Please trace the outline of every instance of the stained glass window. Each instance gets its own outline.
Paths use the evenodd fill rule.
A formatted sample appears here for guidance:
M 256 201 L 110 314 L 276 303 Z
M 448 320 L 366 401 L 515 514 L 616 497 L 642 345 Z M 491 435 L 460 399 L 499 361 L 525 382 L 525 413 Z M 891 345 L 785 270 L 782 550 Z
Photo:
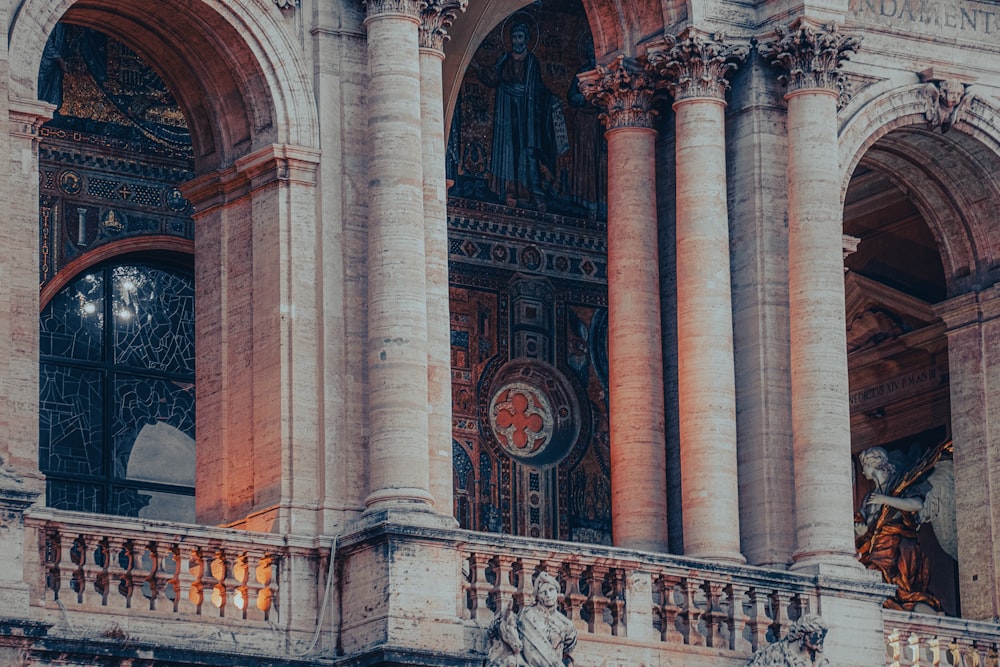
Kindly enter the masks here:
M 90 270 L 77 277 L 53 297 L 40 316 L 40 468 L 47 478 L 47 505 L 61 509 L 187 521 L 194 521 L 195 423 L 194 366 L 194 283 L 190 273 L 141 263 L 117 263 Z

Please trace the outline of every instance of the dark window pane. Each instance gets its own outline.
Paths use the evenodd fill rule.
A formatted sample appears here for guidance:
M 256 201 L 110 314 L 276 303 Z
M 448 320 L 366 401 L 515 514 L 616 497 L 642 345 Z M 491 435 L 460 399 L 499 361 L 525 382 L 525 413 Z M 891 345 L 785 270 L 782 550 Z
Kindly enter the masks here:
M 182 374 L 194 374 L 194 293 L 192 280 L 186 276 L 141 266 L 122 265 L 113 268 L 112 313 L 116 364 Z
M 111 425 L 113 436 L 114 478 L 142 479 L 193 486 L 194 454 L 194 383 L 146 378 L 117 373 L 114 382 L 115 409 Z M 132 461 L 133 448 L 138 442 L 139 446 Z
M 193 523 L 195 519 L 195 500 L 194 495 L 156 491 L 144 489 L 136 490 L 123 487 L 114 487 L 112 494 L 112 505 L 111 513 L 123 515 L 154 519 L 160 519 Z
M 42 363 L 40 369 L 40 466 L 43 472 L 95 476 L 103 475 L 103 449 L 104 445 L 102 373 L 49 363 Z
M 40 332 L 40 354 L 87 361 L 100 361 L 102 357 L 102 334 L 104 313 L 103 272 L 94 272 L 82 275 L 53 297 L 41 315 Z
M 102 500 L 103 494 L 100 486 L 78 482 L 66 482 L 58 480 L 49 480 L 47 486 L 47 505 L 57 509 L 98 513 L 105 511 Z

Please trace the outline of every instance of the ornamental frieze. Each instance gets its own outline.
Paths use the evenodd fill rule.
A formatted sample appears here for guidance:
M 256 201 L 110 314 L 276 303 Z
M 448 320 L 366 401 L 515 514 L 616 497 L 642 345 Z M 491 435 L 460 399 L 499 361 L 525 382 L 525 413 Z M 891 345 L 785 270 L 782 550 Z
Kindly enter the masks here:
M 586 99 L 605 111 L 601 116 L 607 130 L 622 128 L 653 128 L 657 111 L 652 108 L 654 95 L 658 87 L 658 78 L 645 67 L 645 63 L 635 59 L 620 55 L 607 66 L 599 65 L 594 69 L 577 75 L 581 91 Z
M 835 24 L 821 25 L 800 17 L 788 29 L 780 25 L 775 31 L 773 40 L 759 42 L 758 52 L 772 66 L 784 72 L 777 78 L 787 86 L 789 91 L 808 89 L 826 89 L 835 91 L 840 94 L 845 92 L 844 77 L 840 67 L 859 49 L 861 38 L 840 32 Z
M 746 59 L 750 48 L 745 45 L 725 44 L 725 35 L 713 35 L 689 26 L 676 38 L 669 36 L 650 46 L 647 52 L 648 65 L 663 77 L 667 88 L 676 100 L 699 97 L 723 99 L 730 86 L 727 77 Z

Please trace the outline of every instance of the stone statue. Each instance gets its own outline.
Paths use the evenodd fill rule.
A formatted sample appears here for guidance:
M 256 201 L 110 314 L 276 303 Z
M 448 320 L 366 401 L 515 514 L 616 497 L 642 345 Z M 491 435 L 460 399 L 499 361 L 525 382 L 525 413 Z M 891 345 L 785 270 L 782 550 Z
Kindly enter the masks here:
M 784 638 L 771 644 L 759 648 L 748 663 L 748 667 L 823 667 L 830 664 L 827 658 L 819 656 L 823 649 L 823 644 L 828 630 L 820 617 L 815 615 L 805 614 L 792 624 Z
M 953 557 L 957 557 L 954 503 L 954 479 L 952 461 L 940 457 L 951 452 L 952 444 L 948 441 L 931 449 L 906 470 L 899 470 L 885 449 L 878 447 L 869 448 L 858 454 L 863 476 L 875 482 L 875 488 L 867 494 L 855 518 L 856 545 L 860 561 L 870 569 L 880 571 L 885 581 L 896 586 L 897 592 L 884 603 L 887 608 L 928 613 L 941 613 L 941 602 L 928 592 L 931 572 L 929 564 L 917 540 L 917 532 L 923 524 L 933 523 L 941 547 Z
M 945 79 L 926 83 L 921 92 L 925 99 L 927 106 L 925 116 L 931 129 L 940 128 L 943 133 L 948 131 L 958 118 L 971 99 L 971 95 L 967 91 L 968 86 L 960 81 L 953 79 Z
M 534 582 L 535 602 L 516 613 L 507 605 L 496 614 L 487 631 L 488 651 L 483 667 L 564 667 L 573 663 L 570 653 L 577 642 L 577 632 L 574 626 L 557 608 L 559 585 L 553 575 L 543 572 L 538 574 Z

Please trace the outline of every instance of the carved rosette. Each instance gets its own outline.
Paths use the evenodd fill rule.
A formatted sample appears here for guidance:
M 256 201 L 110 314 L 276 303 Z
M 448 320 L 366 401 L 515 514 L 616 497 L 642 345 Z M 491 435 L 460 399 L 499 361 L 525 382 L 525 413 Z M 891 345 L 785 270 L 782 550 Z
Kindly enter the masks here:
M 623 128 L 653 128 L 656 112 L 652 107 L 653 97 L 658 87 L 656 76 L 637 60 L 620 55 L 607 66 L 598 65 L 595 69 L 579 74 L 578 79 L 581 91 L 588 100 L 604 110 L 601 116 L 607 130 Z
M 378 16 L 394 15 L 420 19 L 422 11 L 427 4 L 426 0 L 361 0 L 366 9 L 366 18 L 369 19 Z
M 419 47 L 433 49 L 437 51 L 443 51 L 444 42 L 450 38 L 447 32 L 459 14 L 466 11 L 468 0 L 425 0 L 421 13 L 421 21 L 419 29 Z
M 730 86 L 727 77 L 748 57 L 749 47 L 745 45 L 725 45 L 725 35 L 713 35 L 689 26 L 676 38 L 668 36 L 648 48 L 647 57 L 650 67 L 663 77 L 666 86 L 675 100 L 702 97 L 723 99 Z
M 846 84 L 840 68 L 859 48 L 861 38 L 840 33 L 835 24 L 821 25 L 800 17 L 789 28 L 779 27 L 775 32 L 776 40 L 759 43 L 758 50 L 763 58 L 773 67 L 784 70 L 785 74 L 779 75 L 779 81 L 786 84 L 789 91 L 808 89 L 825 89 L 835 91 L 840 98 L 846 94 Z

